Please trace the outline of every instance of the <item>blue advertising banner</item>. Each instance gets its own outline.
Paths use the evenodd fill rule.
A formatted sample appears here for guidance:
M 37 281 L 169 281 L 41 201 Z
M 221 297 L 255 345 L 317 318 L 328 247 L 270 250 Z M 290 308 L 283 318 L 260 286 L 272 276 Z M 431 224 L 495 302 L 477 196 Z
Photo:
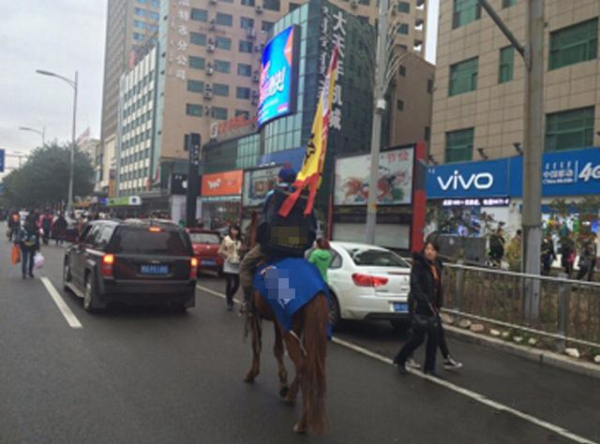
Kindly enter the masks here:
M 427 199 L 481 198 L 498 197 L 523 197 L 523 158 L 519 156 L 497 160 L 443 165 L 429 168 L 427 183 Z M 589 148 L 544 154 L 542 164 L 542 196 L 549 197 L 578 196 L 600 194 L 600 147 Z
M 258 124 L 261 126 L 273 120 L 296 112 L 298 72 L 298 52 L 300 37 L 300 28 L 296 26 L 291 26 L 277 35 L 267 44 L 262 55 L 260 83 L 260 91 L 258 109 Z
M 0 173 L 4 172 L 5 168 L 5 151 L 4 149 L 0 149 Z
M 442 165 L 430 167 L 428 172 L 427 189 L 427 199 L 469 198 L 486 197 L 501 197 L 508 196 L 509 180 L 509 159 L 500 159 L 498 160 Z

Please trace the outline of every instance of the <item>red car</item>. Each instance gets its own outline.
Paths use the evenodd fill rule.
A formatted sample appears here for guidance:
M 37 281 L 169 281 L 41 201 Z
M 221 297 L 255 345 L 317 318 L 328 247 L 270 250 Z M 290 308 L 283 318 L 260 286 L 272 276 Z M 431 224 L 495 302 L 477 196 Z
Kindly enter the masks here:
M 216 272 L 220 275 L 222 275 L 224 259 L 217 253 L 221 242 L 221 238 L 219 232 L 200 229 L 188 229 L 192 243 L 195 257 L 198 259 L 198 272 L 205 270 L 208 270 Z

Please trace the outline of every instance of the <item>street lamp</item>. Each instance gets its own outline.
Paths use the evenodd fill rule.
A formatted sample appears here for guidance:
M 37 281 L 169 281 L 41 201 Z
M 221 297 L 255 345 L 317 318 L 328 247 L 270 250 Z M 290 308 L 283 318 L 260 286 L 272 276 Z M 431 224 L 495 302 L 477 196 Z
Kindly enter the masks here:
M 49 71 L 41 70 L 36 70 L 36 73 L 47 76 L 54 77 L 62 80 L 72 87 L 74 91 L 73 113 L 72 128 L 72 141 L 70 165 L 69 183 L 67 207 L 69 213 L 72 207 L 73 199 L 74 175 L 75 154 L 76 142 L 76 118 L 77 104 L 78 82 L 78 73 L 76 70 L 74 80 L 64 77 Z
M 42 148 L 45 147 L 45 127 L 42 128 L 42 130 L 40 130 L 28 127 L 22 127 L 24 126 L 20 127 L 19 126 L 19 130 L 24 131 L 34 132 L 42 137 Z

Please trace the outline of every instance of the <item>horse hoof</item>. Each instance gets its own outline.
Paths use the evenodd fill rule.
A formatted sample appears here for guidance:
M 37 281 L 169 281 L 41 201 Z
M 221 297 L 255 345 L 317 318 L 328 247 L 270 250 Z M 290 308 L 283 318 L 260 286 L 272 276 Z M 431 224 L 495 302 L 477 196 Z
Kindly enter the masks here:
M 248 375 L 244 377 L 243 381 L 248 384 L 253 384 L 255 382 L 255 378 L 249 375 Z
M 294 432 L 298 434 L 306 434 L 307 432 L 307 431 L 306 427 L 301 426 L 297 424 L 296 424 L 293 429 Z
M 285 386 L 286 387 L 281 388 L 279 392 L 279 396 L 284 399 L 286 398 L 289 392 L 289 387 Z
M 296 405 L 296 401 L 295 399 L 285 398 L 284 401 L 287 406 L 294 407 Z

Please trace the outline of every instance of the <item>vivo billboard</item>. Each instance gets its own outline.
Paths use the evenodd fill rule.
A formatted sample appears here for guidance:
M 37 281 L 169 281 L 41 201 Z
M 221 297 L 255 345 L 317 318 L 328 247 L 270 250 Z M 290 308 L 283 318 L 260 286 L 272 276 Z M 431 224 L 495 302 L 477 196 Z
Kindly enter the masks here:
M 260 89 L 258 109 L 258 123 L 260 127 L 275 119 L 296 113 L 297 101 L 298 67 L 300 35 L 300 27 L 294 25 L 286 29 L 274 37 L 266 46 L 262 55 L 260 79 Z
M 523 178 L 523 157 L 518 156 L 496 160 L 443 165 L 428 168 L 427 195 L 428 199 L 458 199 L 504 197 L 522 198 Z M 542 196 L 549 197 L 593 195 L 600 194 L 600 148 L 585 148 L 544 154 L 542 161 Z

